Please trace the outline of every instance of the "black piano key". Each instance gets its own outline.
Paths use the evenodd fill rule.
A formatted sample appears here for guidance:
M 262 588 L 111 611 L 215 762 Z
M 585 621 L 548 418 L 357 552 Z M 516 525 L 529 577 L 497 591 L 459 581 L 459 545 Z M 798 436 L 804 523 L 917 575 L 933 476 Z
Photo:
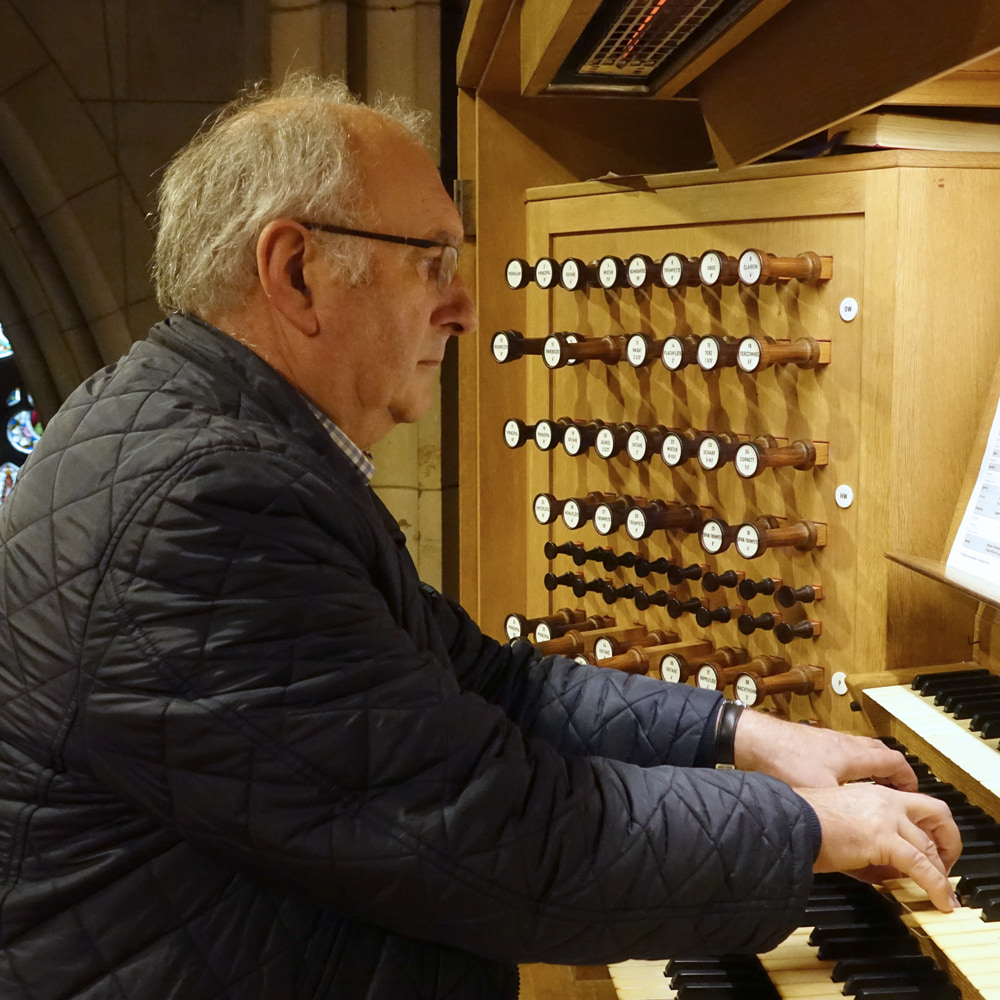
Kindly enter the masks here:
M 929 974 L 938 968 L 930 956 L 921 954 L 904 956 L 896 955 L 875 955 L 846 957 L 837 961 L 831 973 L 832 982 L 846 982 L 852 975 L 861 975 L 867 972 L 905 968 L 923 970 Z
M 961 1000 L 961 991 L 951 983 L 943 985 L 906 985 L 870 986 L 859 989 L 855 994 L 856 1000 Z
M 1000 704 L 1000 698 L 996 693 L 992 693 L 988 696 L 981 694 L 971 694 L 954 699 L 949 710 L 951 715 L 956 719 L 961 720 L 970 719 L 980 709 L 986 707 L 994 707 Z
M 975 733 L 979 733 L 979 735 L 988 740 L 995 739 L 1000 732 L 1000 709 L 994 712 L 983 712 L 981 711 L 973 712 L 969 720 L 969 728 Z M 989 735 L 984 731 L 989 727 Z
M 915 938 L 904 931 L 905 937 L 862 937 L 835 938 L 824 941 L 818 948 L 817 955 L 820 960 L 836 960 L 855 955 L 878 955 L 893 954 L 910 955 L 919 953 L 919 945 Z
M 682 984 L 672 987 L 677 991 L 678 1000 L 781 1000 L 778 991 L 768 980 L 757 984 L 741 984 L 723 986 L 716 984 L 693 984 L 689 986 Z
M 978 675 L 942 674 L 935 682 L 924 686 L 922 693 L 929 697 L 935 697 L 938 693 L 963 687 L 969 688 L 994 683 L 999 677 L 987 670 L 983 673 Z
M 919 674 L 914 677 L 911 683 L 912 688 L 925 694 L 933 694 L 936 688 L 943 683 L 947 683 L 949 679 L 958 679 L 988 676 L 990 672 L 984 668 L 970 668 L 964 670 Z
M 996 844 L 1000 852 L 1000 830 L 984 825 L 971 824 L 966 825 L 958 824 L 963 840 L 963 844 Z
M 947 689 L 939 693 L 935 698 L 935 704 L 946 710 L 950 710 L 953 703 L 958 700 L 969 697 L 984 697 L 988 699 L 996 696 L 1000 688 L 1000 678 L 994 678 L 990 683 L 982 682 L 972 685 Z
M 762 974 L 766 979 L 766 974 L 759 970 L 747 970 L 739 972 L 727 972 L 721 969 L 677 973 L 670 978 L 670 986 L 674 988 L 713 985 L 723 988 L 744 985 L 752 985 L 762 982 Z
M 882 920 L 870 920 L 856 923 L 835 925 L 823 927 L 816 926 L 810 934 L 809 943 L 817 945 L 827 940 L 849 938 L 882 937 L 890 936 L 899 937 L 909 937 L 908 932 L 900 930 L 899 926 L 889 919 L 890 915 L 883 915 Z
M 947 708 L 949 702 L 955 698 L 964 695 L 986 694 L 995 693 L 1000 689 L 1000 677 L 990 675 L 990 678 L 953 684 L 940 687 L 934 695 L 935 704 Z
M 821 927 L 844 922 L 854 919 L 865 921 L 884 912 L 874 907 L 871 903 L 843 904 L 828 903 L 807 907 L 804 918 L 804 925 Z
M 978 875 L 968 875 L 961 877 L 958 881 L 956 888 L 956 892 L 961 899 L 971 895 L 978 888 L 991 885 L 995 883 L 1000 883 L 1000 870 L 995 872 Z
M 956 704 L 968 701 L 981 700 L 986 703 L 995 700 L 1000 692 L 1000 685 L 989 685 L 955 690 L 941 693 L 935 698 L 935 705 L 940 709 L 946 712 L 954 712 Z
M 982 919 L 987 922 L 995 922 L 1000 920 L 1000 894 L 991 898 L 985 900 L 980 904 L 982 909 Z
M 1000 833 L 1000 825 L 979 807 L 969 804 L 964 806 L 954 807 L 952 813 L 954 819 L 961 830 L 990 830 L 996 833 Z
M 1000 714 L 1000 698 L 998 698 L 996 702 L 991 705 L 988 703 L 979 710 L 984 717 L 990 718 L 994 717 L 998 714 Z
M 963 844 L 963 848 L 962 857 L 968 857 L 970 860 L 974 858 L 986 855 L 991 856 L 1000 854 L 1000 848 L 997 848 L 991 841 L 986 841 L 979 843 L 967 842 Z
M 978 907 L 1000 897 L 1000 879 L 991 877 L 981 881 L 963 895 L 959 894 L 965 905 L 972 907 Z
M 1000 852 L 990 852 L 983 854 L 968 853 L 968 855 L 964 854 L 958 858 L 951 872 L 952 876 L 981 875 L 988 875 L 1000 872 Z
M 743 956 L 725 956 L 717 959 L 673 960 L 668 963 L 666 972 L 671 988 L 677 991 L 679 1000 L 758 1000 L 781 1000 L 762 965 L 755 955 Z
M 988 705 L 995 704 L 1000 694 L 1000 676 L 995 684 L 984 684 L 961 691 L 955 691 L 946 698 L 942 699 L 940 707 L 948 711 L 953 711 L 952 706 L 960 702 L 970 700 L 981 701 Z
M 929 970 L 923 967 L 911 967 L 891 969 L 881 969 L 852 975 L 846 979 L 843 994 L 853 994 L 868 987 L 896 985 L 919 985 L 939 987 L 949 984 L 948 976 L 939 969 Z
M 667 961 L 664 975 L 668 976 L 678 972 L 692 971 L 693 972 L 717 969 L 736 971 L 747 969 L 762 968 L 759 959 L 754 955 L 726 955 L 722 956 L 706 956 L 694 958 L 674 958 Z
M 948 784 L 937 782 L 918 781 L 918 790 L 934 797 L 952 806 L 962 806 L 968 803 L 963 793 Z

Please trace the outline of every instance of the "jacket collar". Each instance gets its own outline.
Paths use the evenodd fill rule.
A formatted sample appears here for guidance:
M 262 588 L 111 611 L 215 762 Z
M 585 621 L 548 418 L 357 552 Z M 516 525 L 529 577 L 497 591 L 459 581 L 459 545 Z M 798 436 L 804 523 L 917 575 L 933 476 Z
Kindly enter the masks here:
M 148 339 L 151 343 L 159 344 L 188 359 L 214 377 L 226 381 L 239 393 L 250 397 L 276 420 L 287 425 L 297 438 L 325 459 L 331 459 L 350 471 L 360 484 L 367 485 L 364 477 L 332 440 L 326 430 L 317 419 L 309 403 L 296 388 L 257 354 L 235 338 L 192 314 L 174 314 L 152 327 Z

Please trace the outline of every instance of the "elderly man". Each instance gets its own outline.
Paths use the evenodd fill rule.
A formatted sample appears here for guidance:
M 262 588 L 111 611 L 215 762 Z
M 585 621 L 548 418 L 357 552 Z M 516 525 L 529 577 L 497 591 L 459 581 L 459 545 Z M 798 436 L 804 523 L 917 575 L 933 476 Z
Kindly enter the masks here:
M 918 794 L 904 758 L 872 741 L 791 726 L 723 702 L 718 694 L 580 666 L 485 638 L 462 610 L 418 580 L 397 527 L 369 488 L 369 447 L 395 425 L 425 412 L 448 339 L 475 329 L 474 306 L 456 270 L 462 235 L 459 218 L 406 114 L 360 106 L 337 84 L 305 79 L 232 107 L 175 159 L 162 183 L 155 279 L 168 318 L 119 362 L 91 377 L 63 405 L 0 512 L 0 873 L 0 994 L 7 1000 L 405 998 L 515 998 L 517 961 L 573 962 L 769 948 L 797 925 L 815 870 L 908 871 L 945 910 L 953 904 L 946 873 L 960 846 L 946 808 Z

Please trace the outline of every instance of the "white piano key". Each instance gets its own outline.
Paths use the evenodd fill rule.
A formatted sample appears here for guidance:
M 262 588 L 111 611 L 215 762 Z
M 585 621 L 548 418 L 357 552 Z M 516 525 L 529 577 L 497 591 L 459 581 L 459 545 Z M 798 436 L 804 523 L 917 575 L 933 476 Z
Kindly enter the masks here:
M 668 981 L 664 975 L 667 959 L 661 960 L 631 960 L 610 965 L 608 969 L 614 987 L 619 1000 L 676 1000 L 677 992 L 670 988 Z
M 975 781 L 995 795 L 1000 795 L 1000 754 L 989 744 L 938 709 L 928 700 L 907 686 L 896 685 L 865 690 L 866 696 L 958 765 Z

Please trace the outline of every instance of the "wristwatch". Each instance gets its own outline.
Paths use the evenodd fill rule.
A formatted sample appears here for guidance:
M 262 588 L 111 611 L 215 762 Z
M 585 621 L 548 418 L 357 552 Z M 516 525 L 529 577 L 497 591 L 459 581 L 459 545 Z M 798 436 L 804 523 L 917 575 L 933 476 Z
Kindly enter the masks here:
M 737 701 L 725 700 L 722 705 L 716 719 L 715 741 L 716 749 L 716 769 L 730 770 L 735 769 L 735 734 L 738 721 L 745 708 L 743 704 Z

